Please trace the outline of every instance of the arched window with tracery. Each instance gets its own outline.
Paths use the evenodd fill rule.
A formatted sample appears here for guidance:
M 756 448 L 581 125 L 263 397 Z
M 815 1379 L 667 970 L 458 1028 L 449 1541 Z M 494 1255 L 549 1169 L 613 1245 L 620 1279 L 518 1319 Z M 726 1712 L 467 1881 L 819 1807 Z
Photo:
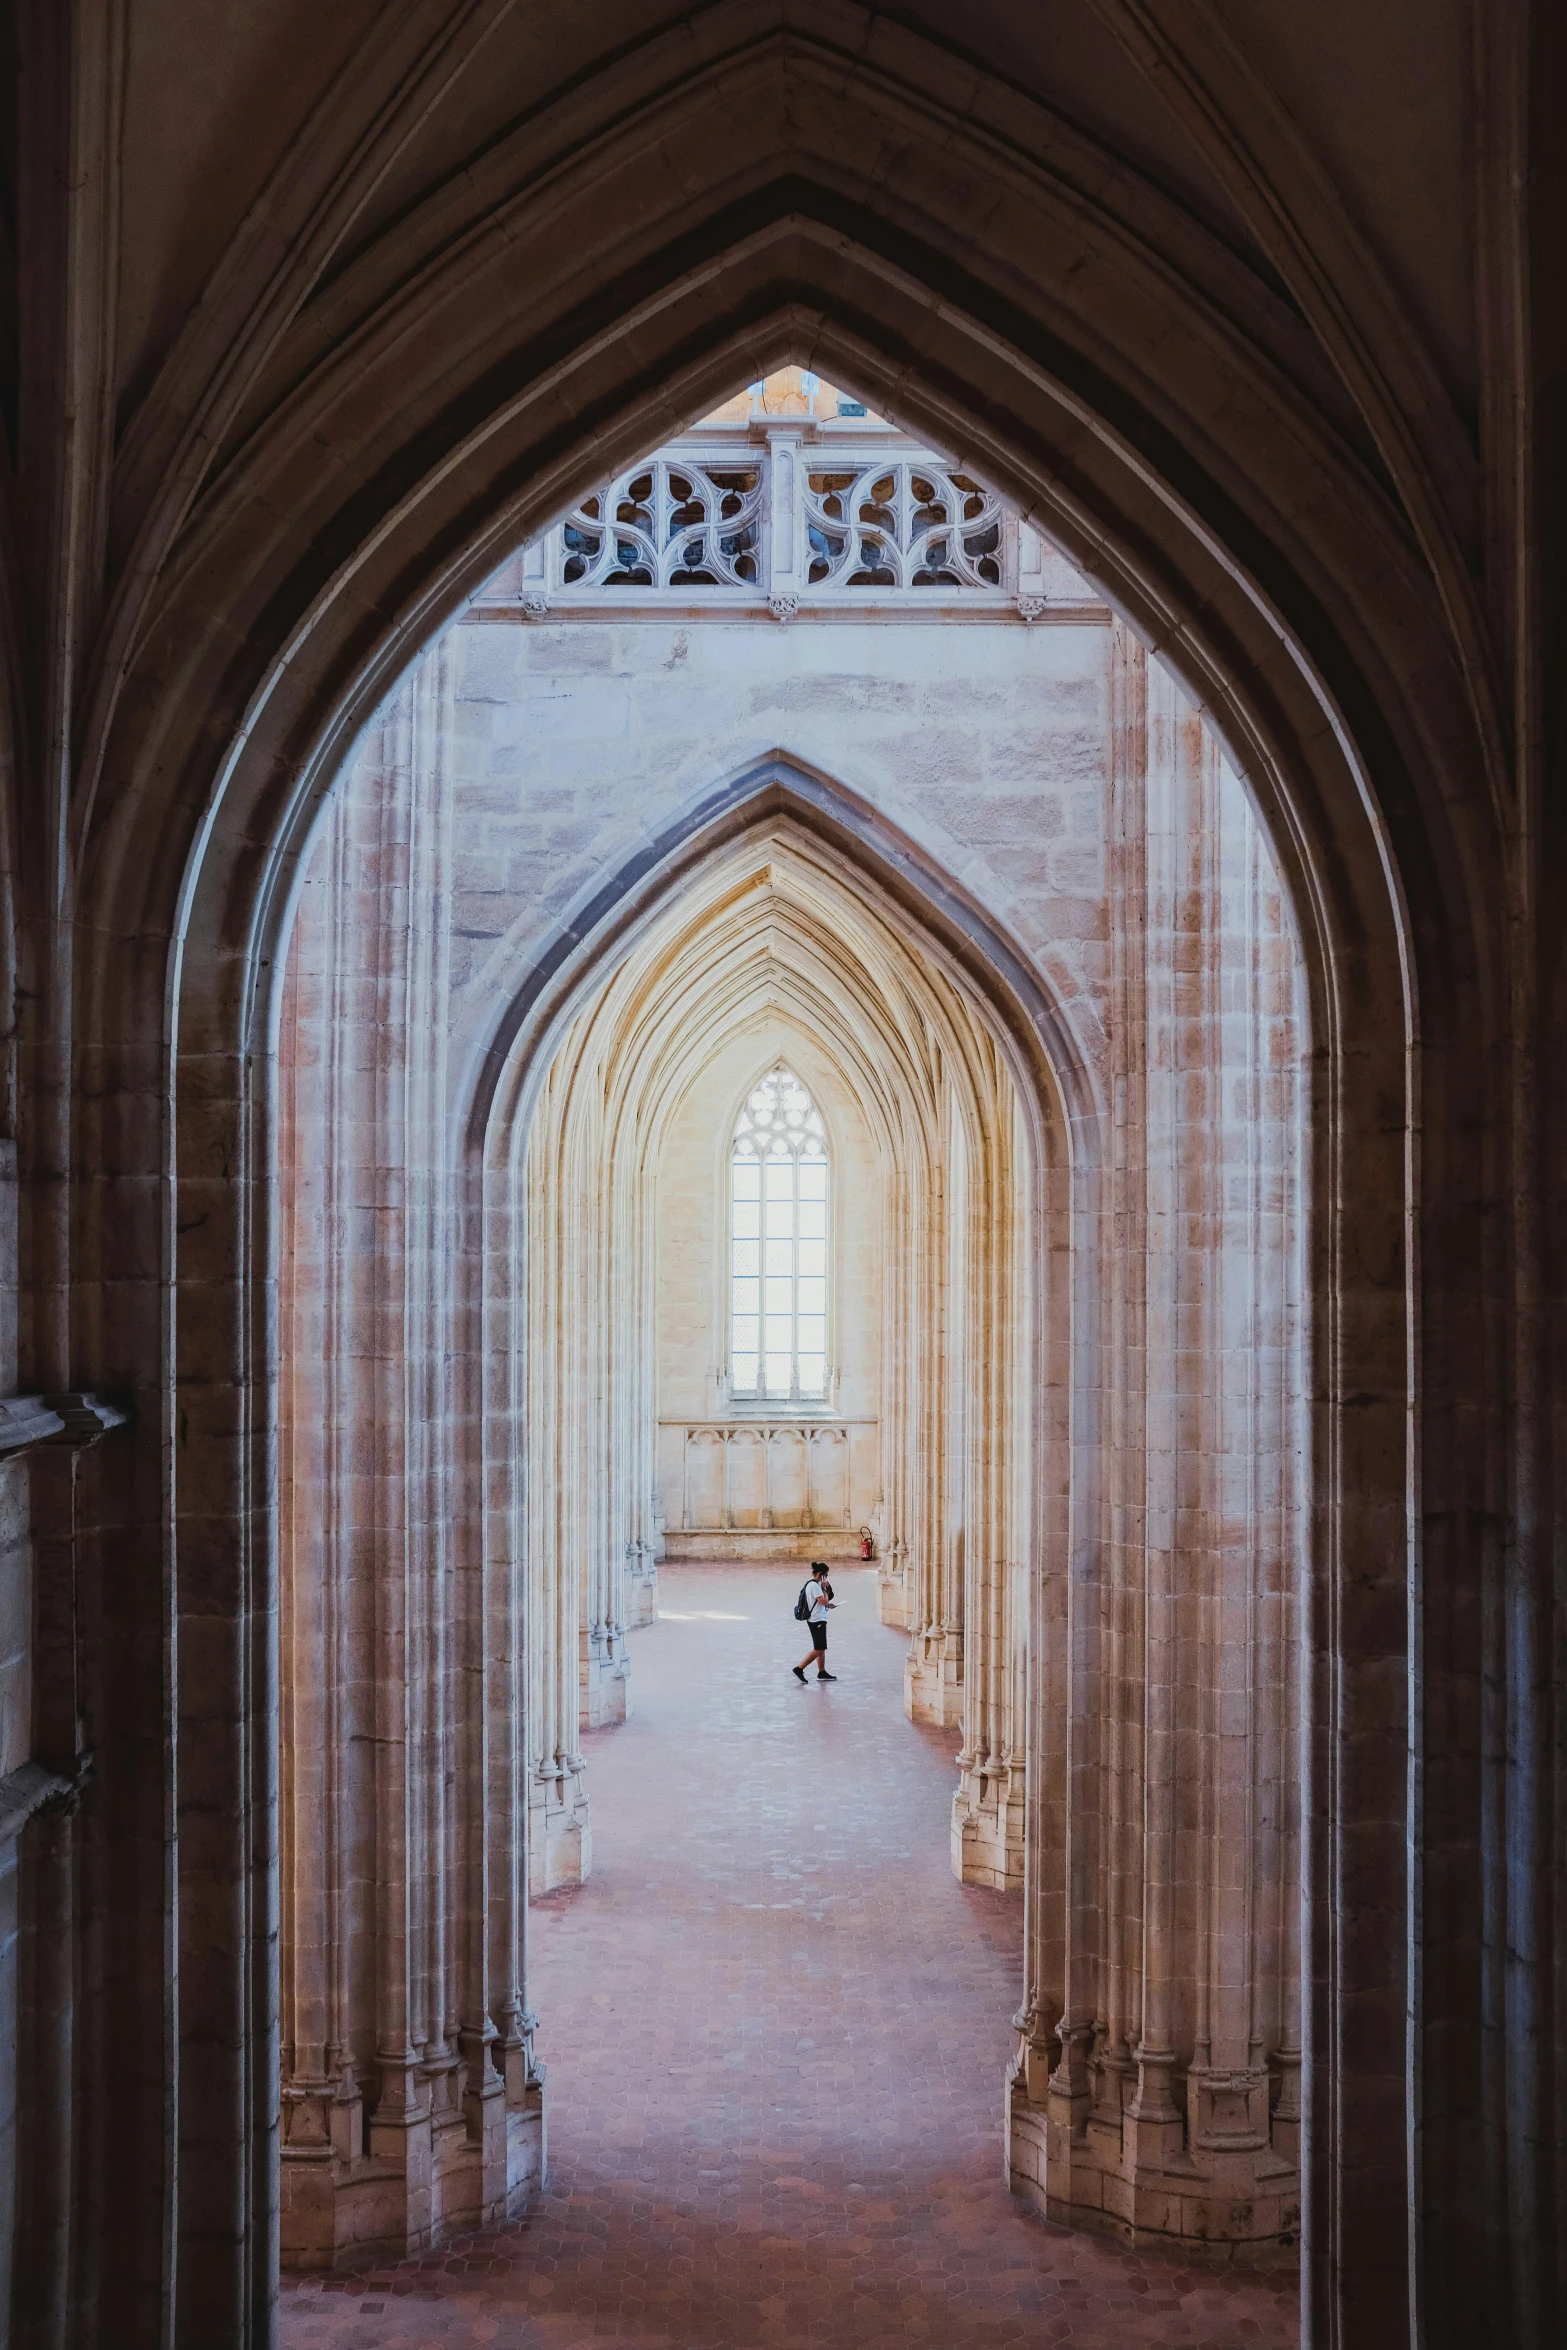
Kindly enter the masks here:
M 735 1124 L 730 1163 L 730 1384 L 733 1397 L 773 1401 L 822 1401 L 827 1389 L 828 1155 L 824 1123 L 806 1088 L 781 1062 L 751 1092 Z

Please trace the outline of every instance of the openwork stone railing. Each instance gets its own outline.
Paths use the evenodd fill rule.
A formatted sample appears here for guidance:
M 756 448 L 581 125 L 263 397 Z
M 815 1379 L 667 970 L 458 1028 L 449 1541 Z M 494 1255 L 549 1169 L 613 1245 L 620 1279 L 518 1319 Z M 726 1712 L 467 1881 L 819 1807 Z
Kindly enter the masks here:
M 759 463 L 707 467 L 662 456 L 611 483 L 584 501 L 550 537 L 562 587 L 590 589 L 735 587 L 755 591 L 762 579 L 766 469 Z
M 1049 607 L 1099 601 L 1062 556 L 972 476 L 883 427 L 823 431 L 793 418 L 785 425 L 719 428 L 671 445 L 595 490 L 550 531 L 503 566 L 476 600 L 480 605 L 518 608 L 531 619 L 585 608 L 675 600 L 688 605 L 745 605 L 785 620 L 814 607 L 959 604 L 1034 620 Z

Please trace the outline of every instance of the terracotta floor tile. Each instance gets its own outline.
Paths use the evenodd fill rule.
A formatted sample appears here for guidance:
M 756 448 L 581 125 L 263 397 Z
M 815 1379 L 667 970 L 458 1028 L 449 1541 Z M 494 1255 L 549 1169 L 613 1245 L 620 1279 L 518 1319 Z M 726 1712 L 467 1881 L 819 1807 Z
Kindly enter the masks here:
M 1051 2227 L 1010 2197 L 1001 2179 L 1001 2086 L 1019 1986 L 1020 1901 L 953 1883 L 947 1859 L 954 1737 L 911 1729 L 901 1714 L 903 1638 L 875 1624 L 873 1575 L 845 1572 L 833 1632 L 835 1688 L 793 1682 L 795 1567 L 665 1568 L 660 1622 L 633 1640 L 634 1720 L 590 1737 L 596 1875 L 579 1891 L 533 1905 L 534 1992 L 549 2077 L 550 2190 L 530 2219 L 389 2272 L 283 2283 L 283 2350 L 609 2350 L 889 2350 L 901 2344 L 987 2350 L 1058 2343 L 1082 2350 L 1296 2350 L 1298 2290 L 1284 2275 L 1219 2272 Z

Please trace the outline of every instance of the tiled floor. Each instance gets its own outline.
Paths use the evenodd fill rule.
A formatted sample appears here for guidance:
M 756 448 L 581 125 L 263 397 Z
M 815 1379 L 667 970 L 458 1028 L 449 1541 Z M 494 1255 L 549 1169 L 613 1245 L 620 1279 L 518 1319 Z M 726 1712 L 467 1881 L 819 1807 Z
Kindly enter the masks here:
M 786 1567 L 665 1568 L 660 1623 L 633 1639 L 634 1720 L 590 1739 L 596 1874 L 583 1890 L 534 1905 L 534 1994 L 549 2073 L 550 2181 L 544 2206 L 522 2226 L 374 2275 L 284 2285 L 282 2340 L 289 2350 L 422 2350 L 484 2344 L 503 2350 L 785 2350 L 997 2349 L 1012 2344 L 1111 2350 L 1296 2345 L 1296 2294 L 1290 2279 L 1200 2269 L 1050 2227 L 1010 2198 L 1001 2180 L 1000 2091 L 1018 1990 L 1019 1900 L 954 1885 L 948 1867 L 952 1736 L 911 1730 L 901 1715 L 901 1637 L 876 1625 L 872 1574 L 843 1573 L 831 1643 L 838 1685 L 800 1689 L 786 1667 L 806 1643 L 789 1612 L 798 1577 Z

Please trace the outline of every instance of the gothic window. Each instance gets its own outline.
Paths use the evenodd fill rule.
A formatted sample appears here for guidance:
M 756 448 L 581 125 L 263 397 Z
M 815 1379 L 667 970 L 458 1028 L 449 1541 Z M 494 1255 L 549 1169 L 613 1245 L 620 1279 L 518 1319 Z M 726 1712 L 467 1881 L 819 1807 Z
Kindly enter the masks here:
M 827 1229 L 829 1164 L 823 1122 L 806 1088 L 782 1062 L 752 1091 L 736 1123 L 730 1161 L 730 1382 L 735 1398 L 820 1401 L 827 1392 Z

